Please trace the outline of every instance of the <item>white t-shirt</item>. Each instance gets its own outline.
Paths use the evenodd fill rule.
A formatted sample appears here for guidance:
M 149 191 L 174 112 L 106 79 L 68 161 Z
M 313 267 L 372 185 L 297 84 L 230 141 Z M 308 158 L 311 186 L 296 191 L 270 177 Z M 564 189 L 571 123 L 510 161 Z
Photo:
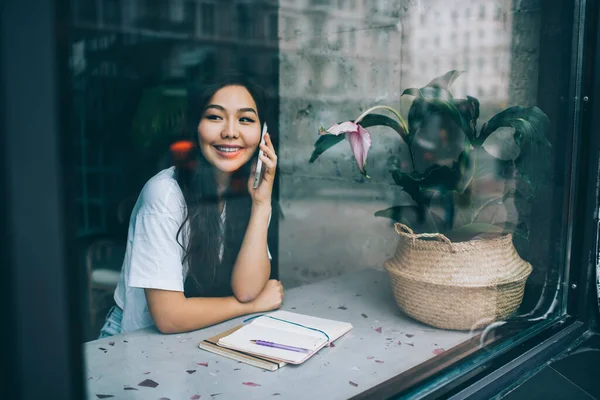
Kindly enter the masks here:
M 114 300 L 123 311 L 121 326 L 122 333 L 144 328 L 154 325 L 145 297 L 144 288 L 149 288 L 183 292 L 185 279 L 187 274 L 187 264 L 182 263 L 184 251 L 178 240 L 186 247 L 185 235 L 176 235 L 185 218 L 186 212 L 185 200 L 175 177 L 175 168 L 171 167 L 160 172 L 150 179 L 143 188 L 133 209 L 129 224 L 126 250 L 119 281 L 114 294 Z M 224 207 L 221 217 L 221 240 L 222 238 L 226 211 Z M 221 243 L 220 256 L 223 256 L 223 243 Z

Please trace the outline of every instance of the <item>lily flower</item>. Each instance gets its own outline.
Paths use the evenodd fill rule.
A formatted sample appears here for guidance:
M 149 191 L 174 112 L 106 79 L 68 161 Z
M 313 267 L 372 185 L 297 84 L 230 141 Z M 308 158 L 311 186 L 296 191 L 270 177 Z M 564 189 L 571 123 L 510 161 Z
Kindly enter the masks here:
M 345 139 L 349 141 L 352 150 L 356 161 L 360 170 L 363 175 L 367 176 L 366 169 L 366 163 L 368 152 L 372 143 L 371 134 L 359 124 L 349 121 L 347 121 L 340 124 L 335 124 L 326 130 L 322 127 L 319 128 L 319 134 L 324 135 L 328 134 L 338 136 L 341 134 L 345 134 Z

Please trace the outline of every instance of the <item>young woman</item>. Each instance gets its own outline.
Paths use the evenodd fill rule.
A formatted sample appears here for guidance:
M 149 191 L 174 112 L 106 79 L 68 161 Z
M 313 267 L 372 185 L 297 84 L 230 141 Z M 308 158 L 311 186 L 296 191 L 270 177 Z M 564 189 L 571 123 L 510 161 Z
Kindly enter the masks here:
M 269 134 L 265 135 L 265 144 L 259 144 L 265 112 L 264 99 L 259 89 L 242 77 L 229 77 L 205 88 L 197 95 L 190 96 L 189 119 L 194 132 L 195 145 L 187 161 L 162 171 L 150 179 L 143 188 L 130 218 L 127 247 L 120 280 L 114 294 L 116 305 L 109 313 L 100 338 L 155 325 L 161 333 L 174 333 L 199 329 L 245 314 L 268 311 L 279 307 L 283 298 L 283 288 L 278 280 L 270 280 L 270 256 L 267 246 L 267 233 L 271 212 L 271 198 L 277 159 Z M 263 150 L 262 159 L 264 174 L 258 187 L 253 190 L 253 177 L 259 148 Z

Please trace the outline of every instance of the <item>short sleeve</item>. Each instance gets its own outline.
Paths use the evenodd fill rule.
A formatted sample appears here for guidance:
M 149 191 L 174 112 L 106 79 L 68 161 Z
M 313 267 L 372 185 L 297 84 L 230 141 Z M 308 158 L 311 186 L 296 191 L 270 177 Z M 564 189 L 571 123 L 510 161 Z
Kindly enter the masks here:
M 134 233 L 131 245 L 131 259 L 129 279 L 129 287 L 150 288 L 177 291 L 183 291 L 183 269 L 182 262 L 183 250 L 176 239 L 181 224 L 169 215 L 152 213 L 154 214 L 138 214 L 135 219 Z

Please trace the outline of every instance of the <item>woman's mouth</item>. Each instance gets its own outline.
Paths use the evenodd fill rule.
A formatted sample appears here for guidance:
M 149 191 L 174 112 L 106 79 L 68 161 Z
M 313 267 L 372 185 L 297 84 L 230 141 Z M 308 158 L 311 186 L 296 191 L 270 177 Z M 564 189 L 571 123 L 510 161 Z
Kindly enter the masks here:
M 218 155 L 225 158 L 233 158 L 240 154 L 243 151 L 244 147 L 225 145 L 214 145 L 213 147 L 215 148 Z

